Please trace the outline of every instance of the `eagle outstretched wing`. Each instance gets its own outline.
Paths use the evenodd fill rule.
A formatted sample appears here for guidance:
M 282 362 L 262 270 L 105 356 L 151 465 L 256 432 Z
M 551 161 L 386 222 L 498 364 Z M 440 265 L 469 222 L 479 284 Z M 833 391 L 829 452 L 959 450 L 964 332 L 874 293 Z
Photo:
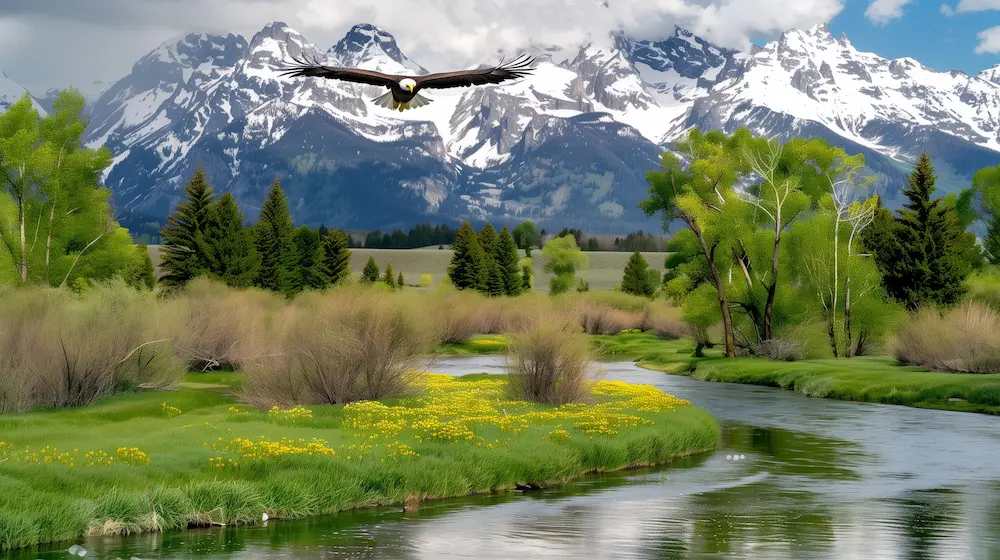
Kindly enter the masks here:
M 291 77 L 316 77 L 330 79 L 335 79 L 371 85 L 390 87 L 398 82 L 401 77 L 374 71 L 353 68 L 324 66 L 314 59 L 309 60 L 292 57 L 297 64 L 279 69 L 282 76 Z
M 418 88 L 442 88 L 467 87 L 475 85 L 494 84 L 523 77 L 530 74 L 534 68 L 530 66 L 534 60 L 531 56 L 525 54 L 505 65 L 502 63 L 496 67 L 430 74 L 421 76 L 413 76 Z

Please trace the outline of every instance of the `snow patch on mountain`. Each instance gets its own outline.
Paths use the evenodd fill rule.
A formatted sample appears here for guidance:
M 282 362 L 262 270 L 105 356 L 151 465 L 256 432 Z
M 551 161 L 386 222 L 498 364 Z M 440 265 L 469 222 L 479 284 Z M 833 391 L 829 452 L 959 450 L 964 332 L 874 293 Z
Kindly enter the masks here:
M 11 105 L 19 101 L 27 91 L 26 89 L 19 84 L 5 73 L 0 70 L 0 112 L 4 111 Z M 32 104 L 39 112 L 43 116 L 47 114 L 44 108 L 40 105 L 36 99 L 32 98 Z

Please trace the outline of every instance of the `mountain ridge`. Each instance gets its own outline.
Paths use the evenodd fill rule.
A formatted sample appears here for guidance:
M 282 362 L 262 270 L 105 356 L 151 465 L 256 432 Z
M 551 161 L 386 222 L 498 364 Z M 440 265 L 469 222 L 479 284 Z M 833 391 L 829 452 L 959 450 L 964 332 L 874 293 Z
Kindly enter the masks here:
M 692 126 L 730 131 L 740 126 L 781 139 L 800 134 L 820 136 L 853 152 L 864 152 L 882 193 L 891 201 L 912 160 L 925 148 L 936 158 L 946 191 L 960 187 L 977 168 L 1000 161 L 1000 64 L 973 76 L 958 72 L 935 72 L 908 58 L 890 60 L 855 50 L 846 36 L 834 40 L 825 24 L 788 32 L 749 53 L 719 47 L 678 27 L 666 39 L 638 41 L 616 32 L 609 47 L 532 44 L 522 50 L 538 57 L 538 70 L 528 79 L 498 86 L 429 91 L 432 104 L 400 115 L 370 105 L 382 88 L 312 78 L 280 79 L 274 69 L 298 56 L 392 73 L 427 73 L 426 69 L 404 55 L 390 32 L 369 23 L 356 24 L 334 45 L 323 50 L 282 22 L 272 22 L 248 39 L 240 35 L 188 34 L 149 52 L 95 102 L 86 140 L 91 145 L 107 144 L 117 156 L 105 179 L 126 211 L 161 219 L 180 198 L 182 185 L 197 162 L 203 165 L 218 190 L 234 192 L 251 218 L 275 176 L 281 177 L 298 222 L 369 228 L 411 224 L 413 220 L 490 220 L 509 223 L 529 218 L 551 227 L 582 227 L 599 234 L 659 228 L 659 220 L 644 216 L 635 205 L 646 193 L 644 174 L 676 137 Z

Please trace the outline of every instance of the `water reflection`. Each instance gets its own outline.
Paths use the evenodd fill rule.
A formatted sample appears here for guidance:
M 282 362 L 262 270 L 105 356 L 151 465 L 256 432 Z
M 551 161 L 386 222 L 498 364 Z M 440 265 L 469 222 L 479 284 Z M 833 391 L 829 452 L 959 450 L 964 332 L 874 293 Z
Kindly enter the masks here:
M 424 504 L 418 511 L 405 514 L 395 509 L 350 512 L 333 517 L 293 522 L 270 522 L 262 527 L 220 528 L 117 539 L 92 539 L 84 542 L 94 558 L 362 558 L 427 559 L 450 558 L 626 558 L 911 559 L 1000 559 L 1000 418 L 813 399 L 772 389 L 706 383 L 644 371 L 627 364 L 608 364 L 609 377 L 655 384 L 710 410 L 722 423 L 722 448 L 715 454 L 681 460 L 665 468 L 595 476 L 557 490 L 506 494 Z M 479 357 L 474 361 L 449 361 L 435 365 L 439 372 L 491 371 L 498 364 Z M 3 554 L 6 559 L 67 558 L 67 544 L 52 549 Z M 744 454 L 747 460 L 727 461 L 726 454 Z

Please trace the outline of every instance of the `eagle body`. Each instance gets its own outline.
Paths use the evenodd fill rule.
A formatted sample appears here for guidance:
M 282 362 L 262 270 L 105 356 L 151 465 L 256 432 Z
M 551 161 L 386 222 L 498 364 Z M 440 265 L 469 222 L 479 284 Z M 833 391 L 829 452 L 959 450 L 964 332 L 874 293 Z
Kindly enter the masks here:
M 396 75 L 361 69 L 325 66 L 313 61 L 294 59 L 298 64 L 282 69 L 282 75 L 292 77 L 318 77 L 328 79 L 337 79 L 356 83 L 387 87 L 388 92 L 372 100 L 377 105 L 402 112 L 407 109 L 422 107 L 432 101 L 419 93 L 421 89 L 467 87 L 475 85 L 494 84 L 523 77 L 529 74 L 533 69 L 530 65 L 533 60 L 531 56 L 523 55 L 509 64 L 471 70 L 437 73 L 420 76 Z

